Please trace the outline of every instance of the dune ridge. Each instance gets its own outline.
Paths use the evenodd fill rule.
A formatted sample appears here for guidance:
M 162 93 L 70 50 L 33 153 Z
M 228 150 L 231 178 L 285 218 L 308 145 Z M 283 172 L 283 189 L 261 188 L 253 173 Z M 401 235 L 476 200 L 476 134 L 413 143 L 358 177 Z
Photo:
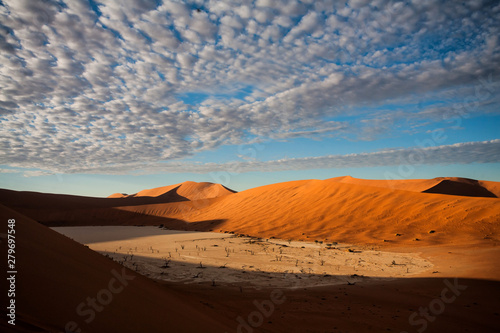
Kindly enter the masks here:
M 466 178 L 454 177 L 439 177 L 431 179 L 419 179 L 399 180 L 395 179 L 381 180 L 360 179 L 349 176 L 331 178 L 330 180 L 342 183 L 388 188 L 398 190 L 403 190 L 415 192 L 443 194 L 462 196 L 487 197 L 499 197 L 500 193 L 500 182 L 480 181 Z
M 200 182 L 186 181 L 178 184 L 166 186 L 143 190 L 135 194 L 128 195 L 120 193 L 116 193 L 107 197 L 110 198 L 126 198 L 149 197 L 158 197 L 174 191 L 178 195 L 188 200 L 195 200 L 215 198 L 231 194 L 237 192 L 222 186 L 224 185 L 207 182 Z

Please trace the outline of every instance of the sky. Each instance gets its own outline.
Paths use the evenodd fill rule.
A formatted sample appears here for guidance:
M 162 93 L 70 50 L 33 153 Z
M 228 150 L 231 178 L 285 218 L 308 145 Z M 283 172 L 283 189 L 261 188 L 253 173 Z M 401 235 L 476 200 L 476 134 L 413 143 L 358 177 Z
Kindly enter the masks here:
M 240 1 L 104 0 L 0 0 L 0 188 L 97 196 L 130 192 L 192 180 L 216 182 L 239 191 L 266 184 L 301 179 L 325 179 L 344 175 L 372 179 L 408 179 L 453 176 L 500 181 L 500 2 L 482 0 L 460 1 L 400 1 L 378 0 L 321 1 L 275 0 Z

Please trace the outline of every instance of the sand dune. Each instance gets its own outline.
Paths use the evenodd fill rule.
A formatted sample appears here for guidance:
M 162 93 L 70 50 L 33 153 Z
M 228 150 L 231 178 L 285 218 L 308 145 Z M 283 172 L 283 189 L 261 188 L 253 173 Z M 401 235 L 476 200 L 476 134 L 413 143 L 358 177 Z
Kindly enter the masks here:
M 162 332 L 166 329 L 177 332 L 223 332 L 227 330 L 226 321 L 210 311 L 200 312 L 166 289 L 116 263 L 8 208 L 0 205 L 0 216 L 3 221 L 14 218 L 16 222 L 16 262 L 18 274 L 16 283 L 17 321 L 16 330 L 20 332 L 24 331 L 49 332 L 64 332 L 68 322 L 73 322 L 85 332 Z M 94 311 L 96 317 L 87 324 L 91 314 L 77 315 L 76 308 L 89 297 L 96 298 L 102 290 L 108 290 L 112 279 L 114 279 L 112 299 L 100 312 Z M 125 279 L 121 289 L 116 275 Z M 1 242 L 2 253 L 6 253 L 6 242 Z M 89 312 L 90 306 L 86 305 L 81 308 L 82 312 Z M 2 234 L 6 234 L 6 223 L 2 223 Z M 5 279 L 2 279 L 2 290 L 4 290 Z M 2 318 L 7 318 L 2 308 Z M 119 289 L 123 290 L 115 293 Z
M 194 200 L 207 199 L 219 197 L 234 193 L 236 192 L 221 185 L 207 182 L 198 182 L 187 181 L 182 183 L 173 185 L 144 190 L 143 190 L 135 194 L 129 195 L 118 193 L 113 194 L 107 198 L 111 198 L 152 197 L 158 197 L 174 191 L 178 195 L 188 200 Z
M 327 239 L 342 242 L 352 242 L 366 244 L 382 243 L 383 245 L 406 244 L 447 244 L 481 241 L 486 238 L 499 240 L 500 201 L 495 198 L 478 198 L 414 192 L 340 183 L 334 180 L 311 180 L 282 183 L 251 189 L 220 199 L 201 209 L 194 209 L 189 216 L 190 221 L 220 219 L 224 221 L 219 227 L 225 230 L 266 237 L 290 238 L 307 240 L 316 239 Z
M 398 190 L 403 190 L 415 192 L 432 193 L 453 195 L 462 196 L 487 197 L 498 197 L 500 193 L 500 183 L 496 182 L 480 181 L 465 178 L 453 177 L 439 177 L 431 179 L 394 180 L 393 179 L 383 180 L 375 180 L 359 179 L 348 176 L 331 178 L 330 180 L 343 183 L 388 188 Z

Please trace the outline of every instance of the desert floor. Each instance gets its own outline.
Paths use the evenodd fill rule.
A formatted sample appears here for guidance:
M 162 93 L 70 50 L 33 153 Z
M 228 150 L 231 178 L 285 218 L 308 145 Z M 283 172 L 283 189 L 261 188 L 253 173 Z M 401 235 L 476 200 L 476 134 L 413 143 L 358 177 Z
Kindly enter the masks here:
M 432 269 L 432 263 L 414 253 L 398 253 L 378 250 L 372 247 L 365 247 L 346 244 L 295 241 L 255 238 L 223 233 L 174 231 L 150 226 L 139 227 L 131 226 L 92 226 L 90 227 L 56 227 L 52 229 L 77 241 L 150 278 L 169 282 L 226 284 L 258 288 L 264 287 L 285 288 L 294 288 L 365 282 L 391 278 L 411 277 Z

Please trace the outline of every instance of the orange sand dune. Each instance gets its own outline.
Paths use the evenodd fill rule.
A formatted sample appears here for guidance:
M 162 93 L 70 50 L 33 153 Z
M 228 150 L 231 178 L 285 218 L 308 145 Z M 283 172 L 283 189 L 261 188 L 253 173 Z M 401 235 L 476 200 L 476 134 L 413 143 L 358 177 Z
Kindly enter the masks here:
M 143 190 L 135 194 L 129 195 L 118 193 L 113 194 L 107 198 L 115 198 L 119 197 L 123 198 L 138 197 L 157 197 L 165 194 L 174 191 L 180 196 L 188 200 L 194 200 L 214 198 L 234 193 L 236 192 L 221 185 L 208 182 L 198 182 L 187 181 L 182 183 L 173 185 L 144 190 Z
M 84 332 L 162 332 L 166 331 L 185 332 L 223 332 L 228 330 L 227 321 L 207 308 L 203 314 L 169 290 L 146 278 L 135 273 L 91 250 L 10 209 L 0 205 L 0 216 L 2 220 L 15 219 L 16 243 L 16 270 L 18 271 L 16 283 L 16 297 L 17 311 L 16 332 L 64 332 L 68 322 L 73 322 Z M 95 318 L 90 320 L 91 305 L 86 305 L 87 298 L 100 298 L 106 303 L 100 311 L 94 311 Z M 2 238 L 6 237 L 8 223 L 2 223 Z M 7 253 L 7 242 L 2 239 L 1 245 L 2 253 Z M 4 306 L 0 326 L 9 327 L 4 321 L 6 317 Z M 83 302 L 84 306 L 80 308 L 83 315 L 79 315 L 75 310 Z M 9 290 L 4 285 L 6 280 L 2 278 L 2 290 Z M 127 277 L 122 283 L 116 276 Z M 106 295 L 113 295 L 109 303 Z
M 403 190 L 417 192 L 433 193 L 453 195 L 466 196 L 491 197 L 500 197 L 500 182 L 479 181 L 471 179 L 455 177 L 441 177 L 430 179 L 398 180 L 375 180 L 359 179 L 348 176 L 332 178 L 331 180 L 343 183 L 354 184 Z
M 219 219 L 224 221 L 219 228 L 241 233 L 271 237 L 301 239 L 327 239 L 335 241 L 363 243 L 380 243 L 387 239 L 386 245 L 409 243 L 433 244 L 473 242 L 481 241 L 485 238 L 498 240 L 500 228 L 500 201 L 495 198 L 479 198 L 414 192 L 340 183 L 335 180 L 306 180 L 270 185 L 252 189 L 219 199 L 204 208 L 192 210 L 188 218 L 192 221 Z M 421 241 L 414 241 L 417 237 Z M 141 206 L 135 208 L 140 210 Z
M 108 196 L 107 198 L 123 198 L 128 196 L 127 194 L 123 193 L 115 193 L 113 194 Z
M 382 180 L 360 179 L 349 176 L 343 176 L 341 177 L 332 178 L 329 180 L 343 183 L 377 187 L 388 188 L 398 190 L 403 190 L 415 192 L 421 192 L 429 188 L 434 186 L 440 182 L 436 178 L 432 179 L 420 179 L 398 180 Z
M 479 182 L 481 185 L 482 186 L 492 193 L 496 195 L 494 196 L 500 197 L 500 182 L 486 181 L 479 181 Z

